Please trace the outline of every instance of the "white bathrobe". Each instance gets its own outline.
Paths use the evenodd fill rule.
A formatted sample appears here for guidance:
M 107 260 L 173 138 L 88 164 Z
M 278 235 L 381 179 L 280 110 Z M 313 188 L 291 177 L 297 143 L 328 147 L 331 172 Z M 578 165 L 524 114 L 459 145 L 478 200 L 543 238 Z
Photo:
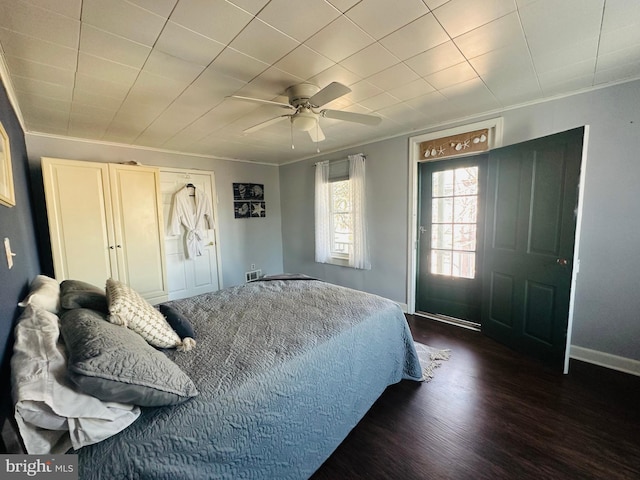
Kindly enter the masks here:
M 184 226 L 185 232 L 185 236 L 186 254 L 187 258 L 192 258 L 202 255 L 202 241 L 205 235 L 204 229 L 209 228 L 213 228 L 214 222 L 211 202 L 206 193 L 200 189 L 195 188 L 195 197 L 191 196 L 189 188 L 185 186 L 174 194 L 169 225 L 169 233 L 173 235 L 178 235 L 182 233 L 181 226 Z

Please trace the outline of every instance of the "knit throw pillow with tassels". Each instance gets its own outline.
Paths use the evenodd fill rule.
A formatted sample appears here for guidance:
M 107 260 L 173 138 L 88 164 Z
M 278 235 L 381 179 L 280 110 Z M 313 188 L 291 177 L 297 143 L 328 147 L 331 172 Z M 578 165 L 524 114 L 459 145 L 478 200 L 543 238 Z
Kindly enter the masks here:
M 180 351 L 188 351 L 195 347 L 195 341 L 191 338 L 181 339 L 168 323 L 163 315 L 134 290 L 120 281 L 111 278 L 106 281 L 106 291 L 109 313 L 108 319 L 113 324 L 125 326 L 142 336 L 150 345 L 160 348 L 176 348 Z

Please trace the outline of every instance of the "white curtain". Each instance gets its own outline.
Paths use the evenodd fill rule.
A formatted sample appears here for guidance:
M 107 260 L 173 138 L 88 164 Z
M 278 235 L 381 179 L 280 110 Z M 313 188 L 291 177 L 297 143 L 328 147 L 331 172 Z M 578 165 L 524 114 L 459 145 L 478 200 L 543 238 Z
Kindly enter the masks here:
M 349 266 L 358 269 L 371 269 L 369 257 L 367 238 L 366 209 L 365 208 L 366 199 L 365 192 L 365 158 L 363 154 L 348 155 L 349 163 L 349 177 L 351 189 L 351 201 L 353 216 L 353 250 L 349 257 Z
M 331 255 L 330 249 L 331 241 L 330 206 L 330 191 L 329 178 L 330 166 L 329 161 L 316 163 L 315 178 L 315 262 L 325 263 L 330 259 Z

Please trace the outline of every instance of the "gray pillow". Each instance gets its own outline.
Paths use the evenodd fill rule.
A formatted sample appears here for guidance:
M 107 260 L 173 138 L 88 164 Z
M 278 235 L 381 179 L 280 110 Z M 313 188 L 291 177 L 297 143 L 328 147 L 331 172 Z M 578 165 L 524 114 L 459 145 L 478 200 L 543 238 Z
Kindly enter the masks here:
M 62 333 L 68 352 L 68 375 L 80 390 L 104 401 L 111 401 L 144 406 L 159 406 L 181 403 L 198 394 L 195 386 L 190 378 L 172 361 L 163 353 L 153 348 L 138 334 L 124 327 L 109 323 L 103 313 L 87 309 L 76 309 L 66 312 L 60 319 Z
M 62 309 L 86 308 L 103 312 L 108 313 L 107 298 L 104 290 L 89 283 L 77 280 L 64 280 L 60 285 L 60 301 Z

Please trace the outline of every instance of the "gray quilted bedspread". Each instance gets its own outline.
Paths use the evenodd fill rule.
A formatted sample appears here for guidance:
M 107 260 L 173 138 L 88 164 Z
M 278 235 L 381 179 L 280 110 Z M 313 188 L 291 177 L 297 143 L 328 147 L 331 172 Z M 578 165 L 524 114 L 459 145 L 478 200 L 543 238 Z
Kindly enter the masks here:
M 80 479 L 307 479 L 334 450 L 366 412 L 387 386 L 403 379 L 420 380 L 421 370 L 410 333 L 403 314 L 397 305 L 383 298 L 318 281 L 273 280 L 268 282 L 257 282 L 169 303 L 192 321 L 197 337 L 197 348 L 187 353 L 172 351 L 166 352 L 193 380 L 201 394 L 182 404 L 168 407 L 143 409 L 141 417 L 123 432 L 98 444 L 79 450 Z

